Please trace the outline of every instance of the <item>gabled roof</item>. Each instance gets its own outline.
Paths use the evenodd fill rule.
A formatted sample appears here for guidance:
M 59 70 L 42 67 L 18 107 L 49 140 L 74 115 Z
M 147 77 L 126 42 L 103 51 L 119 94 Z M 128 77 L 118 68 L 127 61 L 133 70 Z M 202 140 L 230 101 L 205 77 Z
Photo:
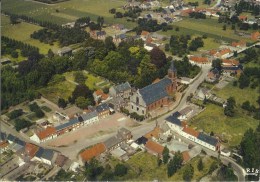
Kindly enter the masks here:
M 146 148 L 156 153 L 161 155 L 163 151 L 164 147 L 161 145 L 153 141 L 150 140 L 149 139 L 145 145 Z
M 151 84 L 141 89 L 139 89 L 139 92 L 143 99 L 147 106 L 148 105 L 152 103 L 157 101 L 158 100 L 168 96 L 168 94 L 166 90 L 166 86 L 170 85 L 173 82 L 168 78 L 164 78 L 157 83 Z
M 184 151 L 183 153 L 182 151 L 183 161 L 184 162 L 186 162 L 190 160 L 190 156 L 188 151 Z
M 39 147 L 39 149 L 36 153 L 35 156 L 39 158 L 41 158 L 42 155 L 44 150 L 42 147 Z
M 3 141 L 7 139 L 7 137 L 6 133 L 0 132 L 0 141 Z
M 44 149 L 42 154 L 41 158 L 51 161 L 54 155 L 54 151 L 50 149 Z
M 178 112 L 182 115 L 185 115 L 191 112 L 192 111 L 194 110 L 189 106 L 188 106 L 184 108 L 180 111 Z
M 96 111 L 99 113 L 103 112 L 104 111 L 109 110 L 109 108 L 108 104 L 104 103 L 104 104 L 99 105 L 96 107 Z
M 56 127 L 54 128 L 58 131 L 64 129 L 73 125 L 79 122 L 78 118 L 74 118 L 72 119 L 67 122 Z
M 173 115 L 169 115 L 171 116 L 168 116 L 165 120 L 176 125 L 181 126 L 182 126 L 182 124 L 180 120 L 175 116 Z
M 60 167 L 61 167 L 65 164 L 68 159 L 67 157 L 61 154 L 59 154 L 56 159 L 55 162 L 55 164 L 59 166 Z
M 143 136 L 139 138 L 135 141 L 138 145 L 144 144 L 145 145 L 148 140 L 148 139 Z
M 141 34 L 141 36 L 146 36 L 150 34 L 150 32 L 146 31 L 142 31 Z
M 235 66 L 238 66 L 239 65 L 239 61 L 238 61 L 234 59 L 223 59 L 222 62 L 223 65 L 228 65 L 233 66 L 231 65 Z
M 161 129 L 159 127 L 155 127 L 152 131 L 149 132 L 144 135 L 145 138 L 150 139 L 153 137 L 155 138 L 159 138 L 159 136 Z
M 92 111 L 94 112 L 90 112 L 82 115 L 81 116 L 84 122 L 85 121 L 86 121 L 90 119 L 98 116 L 98 113 L 96 111 Z
M 3 141 L 1 142 L 0 143 L 0 148 L 4 148 L 8 146 L 9 145 L 8 141 Z
M 219 141 L 215 138 L 207 135 L 203 133 L 199 133 L 198 138 L 197 136 L 198 139 L 207 143 L 213 146 L 216 146 L 218 142 Z
M 224 71 L 235 71 L 242 70 L 241 66 L 233 67 L 235 66 L 223 66 L 222 69 Z
M 109 138 L 105 141 L 104 140 L 104 144 L 107 150 L 108 149 L 109 149 L 118 144 L 122 142 L 123 139 L 115 136 L 113 136 Z
M 229 49 L 227 48 L 220 50 L 218 54 L 223 55 L 233 52 Z
M 30 143 L 26 143 L 25 147 L 25 151 L 32 159 L 34 157 L 36 153 L 39 149 L 39 147 L 35 145 Z
M 201 57 L 191 56 L 190 59 L 191 60 L 198 63 L 207 63 L 209 61 L 207 57 Z
M 81 153 L 80 154 L 81 157 L 83 161 L 87 161 L 93 158 L 93 157 L 97 157 L 98 156 L 102 153 L 105 152 L 106 148 L 105 150 L 105 145 L 102 143 L 98 143 L 100 144 L 97 144 L 93 146 L 88 149 L 87 149 Z
M 37 135 L 39 138 L 41 140 L 50 136 L 56 133 L 56 129 L 53 127 L 47 127 L 46 129 L 37 133 Z
M 130 82 L 127 82 L 114 86 L 114 90 L 115 89 L 117 93 L 123 92 L 128 90 L 132 88 L 131 87 L 129 83 Z
M 187 133 L 188 134 L 197 138 L 199 134 L 199 132 L 197 132 L 197 131 L 193 129 L 188 127 L 184 127 L 183 132 Z

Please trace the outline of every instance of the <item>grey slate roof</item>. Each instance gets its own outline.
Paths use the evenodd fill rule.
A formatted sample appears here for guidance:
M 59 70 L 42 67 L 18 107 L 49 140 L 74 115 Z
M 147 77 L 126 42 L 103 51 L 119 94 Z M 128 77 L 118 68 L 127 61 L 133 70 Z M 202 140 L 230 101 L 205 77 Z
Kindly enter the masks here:
M 109 149 L 118 144 L 122 141 L 122 139 L 115 136 L 113 136 L 109 138 L 104 142 L 105 147 L 108 149 Z
M 207 135 L 203 133 L 199 133 L 198 138 L 197 136 L 198 139 L 207 143 L 213 146 L 217 146 L 216 145 L 218 142 L 219 141 L 215 138 Z
M 88 113 L 81 115 L 81 116 L 83 120 L 84 121 L 88 120 L 97 116 L 98 116 L 98 113 L 95 111 Z
M 131 89 L 131 87 L 129 83 L 130 82 L 127 82 L 114 86 L 114 90 L 115 89 L 117 93 L 123 92 L 127 90 Z
M 109 108 L 108 104 L 104 103 L 104 104 L 99 105 L 96 107 L 96 111 L 99 113 L 105 111 L 105 110 L 109 110 Z
M 46 159 L 51 161 L 54 155 L 54 151 L 50 149 L 44 149 L 42 154 L 41 158 Z
M 158 100 L 168 96 L 168 94 L 166 90 L 166 86 L 170 85 L 173 82 L 168 78 L 164 78 L 158 82 L 147 86 L 141 89 L 139 89 L 139 93 L 140 93 L 143 99 L 147 106 L 148 105 L 152 103 L 157 101 Z
M 138 145 L 144 144 L 142 145 L 145 145 L 148 140 L 148 139 L 143 136 L 139 138 L 135 141 Z
M 7 140 L 14 142 L 17 138 L 14 136 L 10 134 L 7 136 Z
M 168 117 L 165 119 L 165 120 L 179 126 L 181 126 L 181 122 L 176 116 L 172 115 Z
M 56 127 L 54 128 L 58 131 L 64 129 L 79 122 L 78 118 L 74 118 L 72 119 L 67 122 Z
M 6 140 L 7 135 L 6 134 L 6 133 L 1 132 L 0 135 L 0 140 Z
M 44 151 L 45 150 L 41 147 L 39 147 L 39 149 L 36 153 L 35 155 L 36 157 L 41 158 Z

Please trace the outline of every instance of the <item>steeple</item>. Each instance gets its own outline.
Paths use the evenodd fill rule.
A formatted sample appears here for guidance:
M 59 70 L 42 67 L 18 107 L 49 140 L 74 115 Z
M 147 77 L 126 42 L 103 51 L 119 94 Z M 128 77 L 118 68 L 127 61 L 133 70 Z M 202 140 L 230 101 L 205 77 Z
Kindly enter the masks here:
M 171 80 L 175 80 L 177 76 L 177 70 L 174 65 L 174 61 L 171 61 L 171 64 L 169 69 L 168 70 L 168 76 Z

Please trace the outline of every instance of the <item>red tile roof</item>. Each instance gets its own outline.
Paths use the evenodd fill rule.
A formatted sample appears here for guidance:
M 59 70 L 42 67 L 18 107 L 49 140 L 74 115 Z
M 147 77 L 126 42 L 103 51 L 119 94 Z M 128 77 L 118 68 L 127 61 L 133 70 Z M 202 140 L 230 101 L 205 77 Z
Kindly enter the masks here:
M 214 55 L 218 52 L 217 51 L 213 49 L 214 50 L 211 50 L 209 51 L 210 55 Z
M 197 131 L 193 129 L 188 127 L 184 127 L 183 132 L 187 133 L 188 134 L 197 138 L 199 134 L 199 132 L 197 132 Z
M 241 41 L 237 42 L 232 42 L 232 44 L 231 44 L 233 47 L 246 46 L 246 42 L 244 41 Z
M 222 62 L 223 65 L 238 66 L 239 65 L 239 61 L 238 61 L 234 59 L 223 59 Z
M 198 63 L 207 63 L 209 61 L 208 58 L 204 57 L 201 57 L 191 56 L 190 59 L 191 60 Z
M 251 34 L 251 39 L 255 41 L 259 39 L 260 35 L 260 33 L 258 31 Z
M 56 129 L 53 127 L 47 127 L 46 129 L 41 131 L 37 133 L 37 135 L 39 138 L 41 140 L 50 136 L 56 133 Z
M 4 141 L 0 142 L 0 148 L 4 148 L 8 146 L 9 142 L 8 144 L 8 141 Z
M 98 156 L 102 153 L 105 152 L 106 149 L 104 144 L 102 143 L 98 143 L 100 144 L 97 144 L 93 146 L 88 149 L 87 149 L 81 153 L 80 154 L 81 157 L 83 161 L 87 161 L 93 158 L 93 157 L 97 157 Z
M 153 137 L 155 138 L 159 138 L 160 130 L 160 128 L 159 127 L 155 127 L 152 131 L 149 132 L 144 135 L 145 138 L 150 139 Z
M 101 96 L 102 101 L 103 100 L 106 100 L 109 96 L 110 95 L 106 94 L 101 90 L 96 90 L 95 93 L 97 96 Z
M 149 150 L 154 152 L 160 155 L 162 155 L 162 154 L 164 147 L 157 143 L 153 141 L 150 140 L 149 139 L 145 145 L 145 147 Z
M 26 143 L 25 147 L 25 151 L 32 159 L 34 157 L 36 153 L 39 149 L 39 147 L 35 145 L 30 143 Z
M 141 34 L 141 36 L 146 36 L 150 34 L 150 32 L 146 31 L 142 31 Z
M 223 50 L 219 51 L 219 53 L 221 56 L 227 54 L 227 53 L 231 53 L 231 50 L 227 48 L 225 49 L 221 49 Z
M 190 156 L 188 152 L 189 151 L 184 151 L 183 153 L 182 151 L 183 161 L 185 163 L 190 160 Z
M 240 15 L 239 18 L 239 20 L 246 20 L 247 18 L 248 17 L 244 15 Z

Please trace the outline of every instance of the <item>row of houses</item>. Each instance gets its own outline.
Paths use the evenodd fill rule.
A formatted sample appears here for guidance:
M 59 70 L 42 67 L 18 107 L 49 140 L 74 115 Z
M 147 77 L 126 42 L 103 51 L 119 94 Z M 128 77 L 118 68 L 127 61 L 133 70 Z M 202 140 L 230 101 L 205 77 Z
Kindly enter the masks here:
M 105 103 L 100 105 L 99 105 L 95 108 L 90 108 L 91 110 L 90 112 L 80 115 L 77 116 L 71 119 L 67 122 L 63 124 L 59 125 L 55 127 L 53 126 L 49 126 L 45 128 L 46 129 L 34 133 L 34 134 L 30 139 L 38 143 L 47 141 L 48 140 L 58 137 L 58 136 L 68 132 L 73 131 L 83 126 L 89 125 L 93 124 L 106 117 L 110 115 L 110 110 L 109 106 Z
M 79 154 L 80 162 L 83 164 L 95 157 L 98 158 L 103 156 L 100 154 L 105 154 L 103 155 L 110 153 L 113 155 L 113 154 L 121 159 L 125 159 L 124 158 L 128 159 L 126 154 L 129 153 L 134 153 L 126 144 L 132 137 L 131 131 L 130 131 L 125 128 L 120 128 L 115 136 L 113 136 L 104 141 L 105 142 L 99 143 L 97 144 L 88 148 Z
M 208 135 L 201 132 L 199 132 L 187 126 L 186 122 L 180 120 L 180 116 L 182 116 L 177 112 L 173 114 L 165 119 L 166 123 L 167 123 L 171 130 L 184 137 L 188 139 L 205 147 L 214 151 L 216 151 L 220 150 L 220 144 L 218 140 L 214 137 Z

